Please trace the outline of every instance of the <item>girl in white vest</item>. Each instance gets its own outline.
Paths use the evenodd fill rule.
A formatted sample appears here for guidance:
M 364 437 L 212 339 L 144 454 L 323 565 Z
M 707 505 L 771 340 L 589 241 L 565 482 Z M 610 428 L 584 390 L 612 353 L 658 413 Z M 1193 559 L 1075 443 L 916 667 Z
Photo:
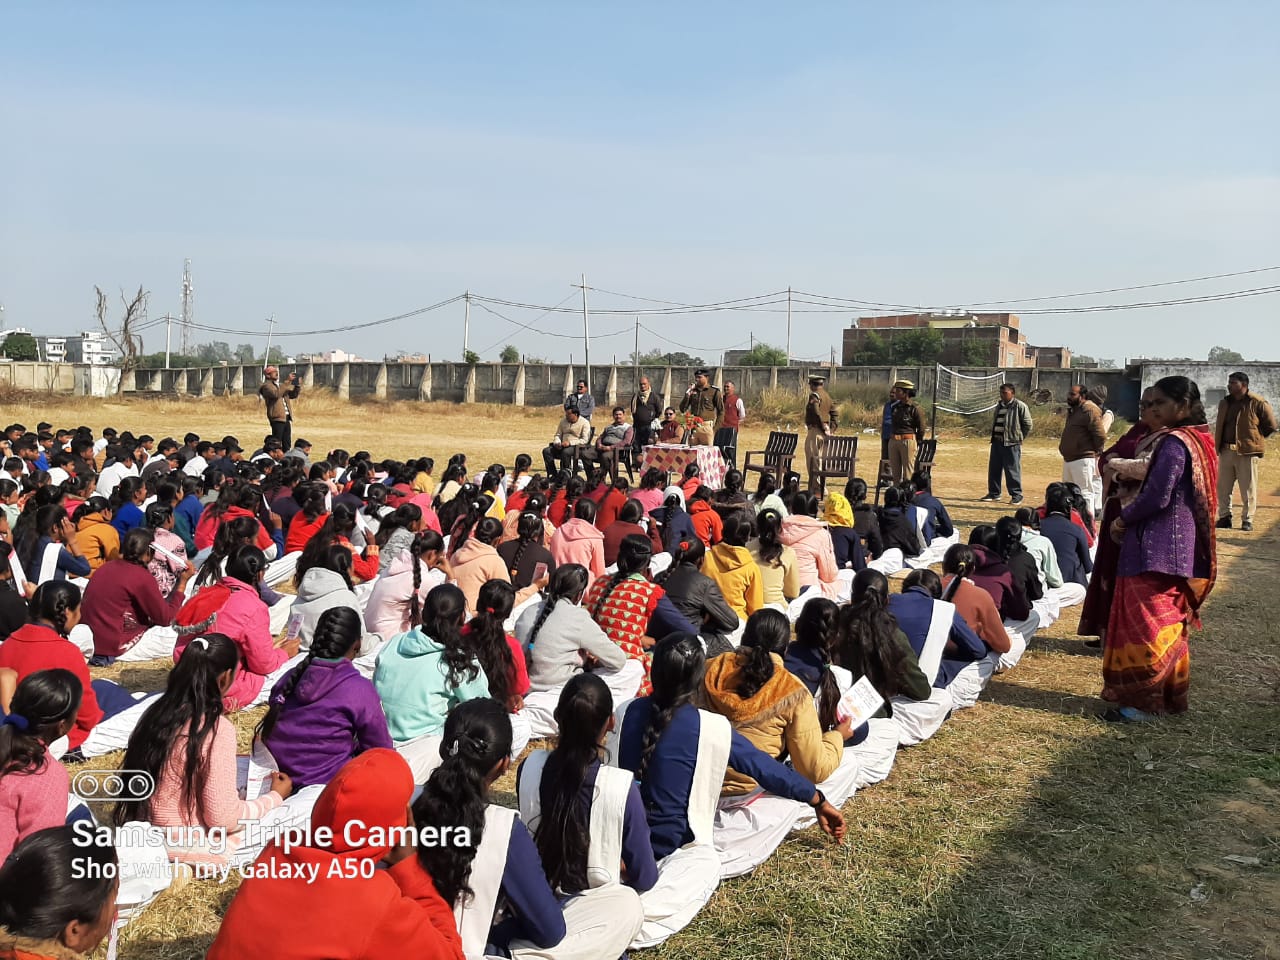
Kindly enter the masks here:
M 631 772 L 602 764 L 604 744 L 614 725 L 612 694 L 603 680 L 593 674 L 578 674 L 564 687 L 555 714 L 561 733 L 554 751 L 534 751 L 520 768 L 517 784 L 521 815 L 533 833 L 550 885 L 565 894 L 621 884 L 639 892 L 642 905 L 659 880 L 643 800 Z M 667 918 L 646 913 L 648 925 Z M 655 903 L 664 902 L 664 891 L 655 893 Z
M 418 828 L 435 827 L 442 842 L 435 846 L 419 845 L 418 857 L 446 902 L 453 904 L 464 953 L 469 960 L 499 954 L 519 960 L 595 960 L 620 956 L 640 928 L 641 906 L 635 890 L 616 884 L 589 890 L 561 899 L 549 885 L 534 841 L 514 810 L 488 803 L 488 789 L 510 768 L 511 722 L 503 706 L 485 697 L 460 704 L 451 711 L 443 729 L 440 766 L 434 770 L 412 808 Z

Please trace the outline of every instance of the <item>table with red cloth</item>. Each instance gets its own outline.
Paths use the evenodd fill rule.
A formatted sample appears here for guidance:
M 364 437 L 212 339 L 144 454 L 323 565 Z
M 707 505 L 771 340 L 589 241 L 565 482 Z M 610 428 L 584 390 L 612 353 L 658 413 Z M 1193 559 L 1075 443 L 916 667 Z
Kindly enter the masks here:
M 697 462 L 702 483 L 712 490 L 722 489 L 727 466 L 718 447 L 706 445 L 654 444 L 643 448 L 640 468 L 642 472 L 652 467 L 681 477 L 688 464 Z

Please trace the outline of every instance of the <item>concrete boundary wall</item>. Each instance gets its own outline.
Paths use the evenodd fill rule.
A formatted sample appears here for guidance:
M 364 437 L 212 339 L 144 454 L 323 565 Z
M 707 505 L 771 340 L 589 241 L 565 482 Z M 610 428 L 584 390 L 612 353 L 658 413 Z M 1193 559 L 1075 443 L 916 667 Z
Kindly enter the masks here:
M 327 390 L 347 399 L 414 400 L 547 406 L 557 406 L 586 372 L 582 365 L 421 362 L 309 363 L 283 366 L 285 375 L 297 369 L 305 390 Z M 1014 368 L 1005 370 L 1006 379 L 1016 386 L 1020 395 L 1043 390 L 1051 402 L 1061 402 L 1073 382 L 1105 386 L 1109 393 L 1107 405 L 1123 417 L 1136 419 L 1141 390 L 1161 377 L 1173 374 L 1189 375 L 1199 383 L 1210 414 L 1224 393 L 1227 375 L 1237 368 L 1249 372 L 1254 392 L 1273 400 L 1280 396 L 1280 364 L 1254 363 L 1227 365 L 1185 361 L 1138 361 L 1125 370 Z M 732 379 L 748 402 L 767 389 L 802 390 L 810 373 L 822 373 L 831 385 L 863 384 L 884 389 L 901 377 L 915 382 L 920 397 L 928 399 L 933 388 L 934 366 L 813 366 L 805 367 L 710 367 L 715 385 Z M 222 365 L 207 368 L 134 370 L 125 383 L 125 393 L 133 395 L 178 395 L 198 397 L 255 394 L 262 379 L 260 366 Z M 37 392 L 103 396 L 114 393 L 114 367 L 18 361 L 0 364 L 0 384 Z M 628 403 L 642 374 L 666 399 L 679 398 L 693 378 L 692 367 L 602 365 L 590 369 L 591 390 L 599 406 Z M 961 368 L 960 373 L 977 376 L 995 373 L 998 368 Z

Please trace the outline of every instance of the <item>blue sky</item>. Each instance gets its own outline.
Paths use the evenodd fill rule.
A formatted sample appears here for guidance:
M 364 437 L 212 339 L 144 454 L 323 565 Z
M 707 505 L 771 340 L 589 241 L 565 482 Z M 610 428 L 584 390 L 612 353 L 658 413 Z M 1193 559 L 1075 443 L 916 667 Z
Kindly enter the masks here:
M 467 290 L 535 304 L 559 304 L 584 271 L 590 285 L 659 299 L 700 303 L 793 288 L 843 297 L 910 304 L 952 304 L 1072 292 L 1280 264 L 1279 4 L 1243 2 L 803 4 L 646 4 L 6 3 L 0 16 L 5 52 L 0 61 L 0 298 L 8 325 L 58 333 L 92 325 L 93 285 L 151 290 L 151 317 L 178 310 L 183 257 L 192 258 L 198 322 L 223 327 L 300 331 L 364 322 L 433 303 Z M 1030 340 L 1105 357 L 1204 355 L 1214 343 L 1280 360 L 1280 295 L 1160 310 L 1023 318 Z M 420 318 L 359 333 L 289 338 L 289 349 L 340 347 L 372 358 L 401 349 L 454 358 L 462 352 L 462 304 Z M 645 318 L 646 326 L 711 358 L 751 336 L 781 345 L 783 315 L 762 312 Z M 542 357 L 581 356 L 582 344 L 524 331 L 473 307 L 470 345 L 492 359 L 505 342 Z M 795 315 L 793 354 L 825 356 L 854 312 Z M 1084 301 L 1160 299 L 1280 283 L 1280 272 Z M 592 362 L 631 351 L 629 334 L 593 342 Z M 540 331 L 579 333 L 580 317 L 552 314 L 536 321 Z M 593 293 L 592 307 L 629 309 L 635 302 Z M 628 328 L 630 318 L 597 316 L 594 332 Z M 163 328 L 148 335 L 147 349 L 163 349 Z M 526 324 L 538 314 L 502 310 Z M 250 339 L 202 332 L 197 339 Z

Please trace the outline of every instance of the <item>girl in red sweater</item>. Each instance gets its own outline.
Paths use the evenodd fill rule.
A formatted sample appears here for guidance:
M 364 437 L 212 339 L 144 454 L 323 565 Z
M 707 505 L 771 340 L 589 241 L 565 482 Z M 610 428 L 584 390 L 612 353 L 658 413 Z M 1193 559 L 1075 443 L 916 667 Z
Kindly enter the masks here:
M 323 559 L 332 545 L 340 544 L 352 553 L 352 579 L 358 582 L 372 581 L 378 577 L 380 565 L 380 552 L 376 545 L 370 544 L 362 553 L 356 550 L 349 538 L 355 527 L 355 512 L 343 503 L 335 503 L 327 519 L 320 529 L 307 543 L 297 563 L 294 583 L 300 584 L 305 573 L 313 567 L 323 565 Z

